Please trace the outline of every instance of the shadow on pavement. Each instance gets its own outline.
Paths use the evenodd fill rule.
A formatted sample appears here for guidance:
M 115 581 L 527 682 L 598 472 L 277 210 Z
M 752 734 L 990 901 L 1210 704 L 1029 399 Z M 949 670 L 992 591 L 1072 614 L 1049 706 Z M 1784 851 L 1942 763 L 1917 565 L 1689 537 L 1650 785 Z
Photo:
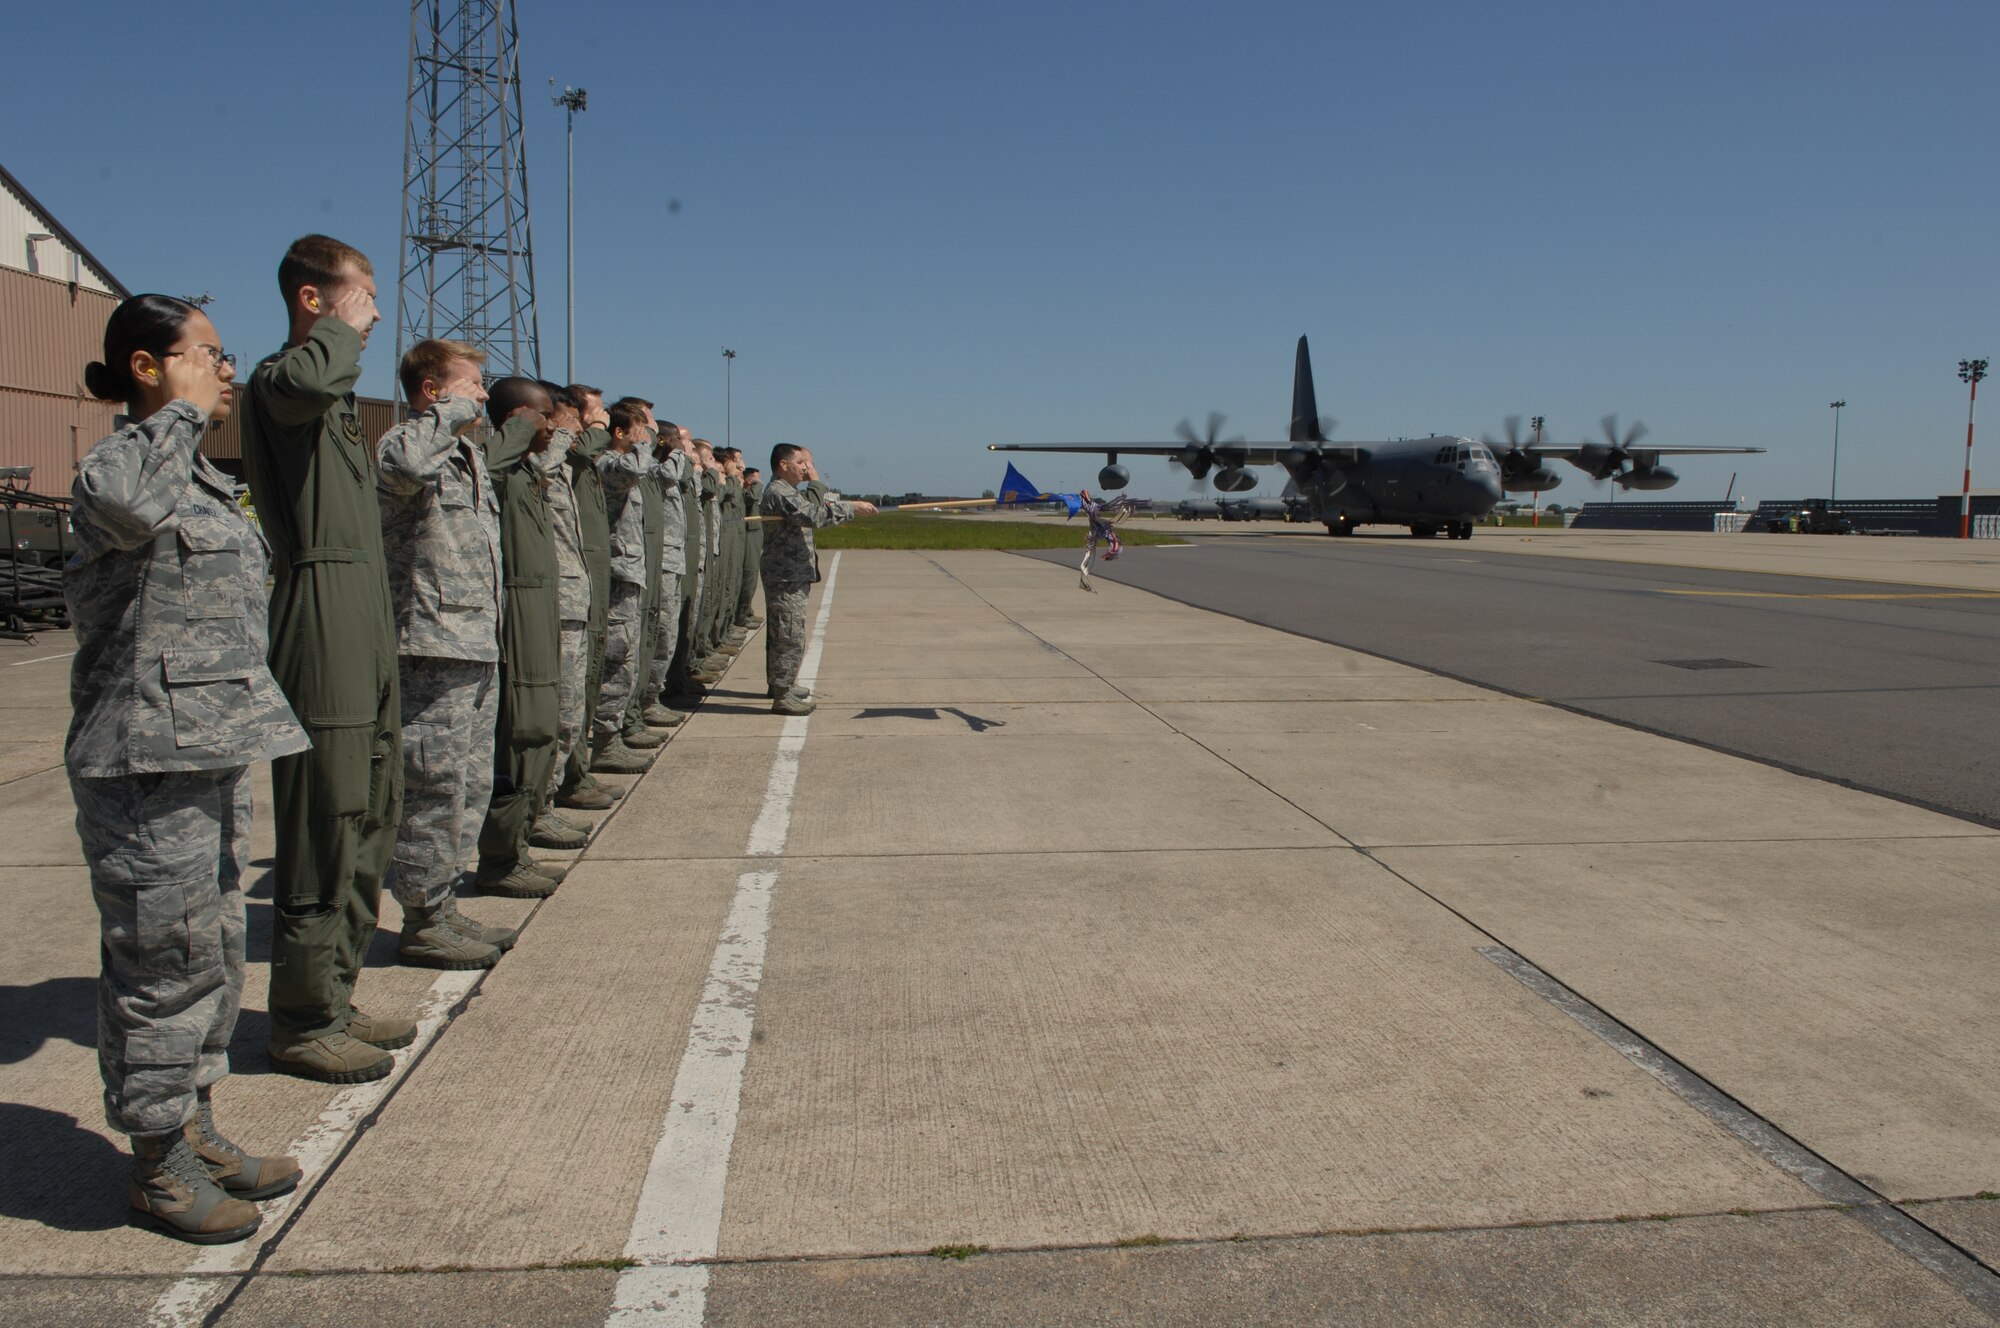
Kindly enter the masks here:
M 98 1231 L 123 1226 L 128 1221 L 125 1200 L 130 1161 L 126 1153 L 94 1132 L 81 1128 L 74 1116 L 24 1104 L 0 1102 L 0 1215 L 70 1231 Z
M 96 1045 L 96 977 L 70 976 L 49 979 L 27 986 L 0 986 L 0 1064 L 15 1064 L 35 1055 L 50 1038 L 59 1038 L 93 1050 Z

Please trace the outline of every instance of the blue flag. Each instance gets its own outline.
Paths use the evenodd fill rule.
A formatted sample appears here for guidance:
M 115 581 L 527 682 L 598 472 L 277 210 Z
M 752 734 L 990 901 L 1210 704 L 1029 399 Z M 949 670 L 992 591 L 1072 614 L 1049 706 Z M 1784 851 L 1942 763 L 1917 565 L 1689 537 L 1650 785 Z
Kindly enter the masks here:
M 1009 463 L 1000 488 L 998 501 L 1000 505 L 1012 505 L 1033 502 L 1049 496 L 1020 473 L 1013 464 Z

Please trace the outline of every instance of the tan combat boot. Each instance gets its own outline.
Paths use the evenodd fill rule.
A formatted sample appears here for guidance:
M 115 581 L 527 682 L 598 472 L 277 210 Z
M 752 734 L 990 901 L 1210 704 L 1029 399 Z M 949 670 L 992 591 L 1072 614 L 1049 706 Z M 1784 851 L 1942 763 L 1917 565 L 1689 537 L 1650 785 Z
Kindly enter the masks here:
M 415 1040 L 417 1029 L 415 1021 L 389 1016 L 377 1016 L 358 1011 L 350 1006 L 346 1032 L 351 1038 L 383 1050 L 392 1051 L 411 1045 Z
M 574 826 L 557 814 L 553 808 L 548 808 L 538 817 L 530 828 L 529 843 L 534 847 L 559 850 L 571 850 L 583 847 L 588 841 L 588 832 Z
M 504 872 L 482 865 L 474 880 L 482 894 L 516 898 L 544 898 L 555 893 L 558 884 L 538 871 L 524 858 L 508 867 Z
M 412 907 L 405 909 L 397 952 L 397 962 L 406 965 L 451 970 L 472 970 L 489 968 L 498 962 L 501 953 L 496 947 L 458 930 L 440 907 Z
M 384 1051 L 343 1031 L 339 1031 L 290 1045 L 270 1044 L 269 1053 L 274 1069 L 299 1077 L 337 1084 L 351 1084 L 375 1081 L 388 1076 L 394 1067 L 393 1058 Z
M 262 1219 L 254 1203 L 230 1195 L 215 1179 L 188 1140 L 186 1127 L 165 1135 L 132 1136 L 133 1158 L 130 1187 L 130 1205 L 135 1211 L 134 1222 L 193 1244 L 224 1244 L 243 1240 L 255 1233 Z
M 202 1089 L 198 1091 L 198 1115 L 182 1128 L 187 1141 L 213 1178 L 231 1197 L 247 1200 L 262 1200 L 290 1192 L 299 1184 L 302 1172 L 297 1160 L 288 1156 L 259 1157 L 248 1154 L 221 1134 L 215 1125 L 210 1090 Z
M 627 730 L 620 735 L 620 740 L 629 750 L 650 751 L 663 746 L 667 740 L 666 733 L 643 727 Z
M 440 915 L 448 919 L 456 931 L 492 946 L 503 953 L 512 949 L 518 939 L 519 929 L 495 925 L 482 924 L 459 910 L 454 897 L 448 896 L 440 908 Z
M 650 768 L 651 758 L 626 746 L 619 737 L 615 736 L 596 746 L 590 768 L 593 773 L 623 774 L 642 774 Z

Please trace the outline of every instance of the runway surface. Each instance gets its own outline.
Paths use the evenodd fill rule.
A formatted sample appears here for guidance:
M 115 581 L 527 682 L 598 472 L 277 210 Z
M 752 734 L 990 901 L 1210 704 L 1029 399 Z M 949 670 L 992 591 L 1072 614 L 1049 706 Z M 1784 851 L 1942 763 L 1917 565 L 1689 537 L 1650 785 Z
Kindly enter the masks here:
M 1183 602 L 1911 802 L 2000 827 L 2000 781 L 1993 747 L 2000 730 L 2000 593 L 1849 580 L 1522 556 L 1468 543 L 1363 536 L 1350 539 L 1207 537 L 1189 547 L 1133 549 L 1095 574 Z M 1033 556 L 1075 562 L 1063 550 Z

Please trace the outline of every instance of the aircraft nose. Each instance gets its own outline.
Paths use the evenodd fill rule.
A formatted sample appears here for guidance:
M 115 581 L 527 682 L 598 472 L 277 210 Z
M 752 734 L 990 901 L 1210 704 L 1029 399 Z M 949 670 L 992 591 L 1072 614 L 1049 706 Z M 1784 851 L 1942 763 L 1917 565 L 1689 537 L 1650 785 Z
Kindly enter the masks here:
M 1503 491 L 1500 479 L 1497 474 L 1482 473 L 1471 477 L 1483 494 L 1489 497 L 1492 502 L 1497 504 L 1503 498 Z

